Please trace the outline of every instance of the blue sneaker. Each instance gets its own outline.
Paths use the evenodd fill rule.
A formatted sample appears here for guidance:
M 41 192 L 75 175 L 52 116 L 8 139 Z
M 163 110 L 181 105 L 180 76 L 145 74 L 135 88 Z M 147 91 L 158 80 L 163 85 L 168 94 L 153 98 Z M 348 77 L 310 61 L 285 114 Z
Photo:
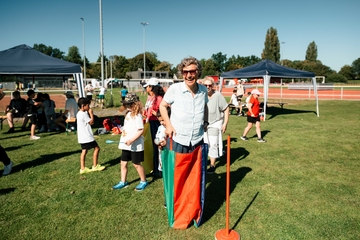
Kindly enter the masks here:
M 120 182 L 112 187 L 112 189 L 117 190 L 124 189 L 122 188 L 127 188 L 128 186 L 128 182 L 124 182 L 120 181 Z
M 148 182 L 146 181 L 140 181 L 140 182 L 135 189 L 135 191 L 143 191 L 146 187 L 148 184 Z

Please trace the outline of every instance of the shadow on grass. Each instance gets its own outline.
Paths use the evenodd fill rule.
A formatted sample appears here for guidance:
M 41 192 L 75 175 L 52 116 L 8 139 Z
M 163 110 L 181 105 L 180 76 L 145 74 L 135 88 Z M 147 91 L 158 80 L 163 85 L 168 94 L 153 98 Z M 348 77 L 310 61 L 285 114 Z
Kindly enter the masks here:
M 15 191 L 16 188 L 8 188 L 4 189 L 0 189 L 0 195 L 5 195 Z
M 231 229 L 232 229 L 232 230 L 236 228 L 239 223 L 247 211 L 251 206 L 256 199 L 259 193 L 258 191 L 253 198 L 247 206 L 236 222 Z
M 3 136 L 1 138 L 2 140 L 9 139 L 17 138 L 26 136 L 30 137 L 30 131 L 26 132 L 24 132 L 24 134 L 17 135 L 13 135 L 13 133 L 3 133 Z
M 264 138 L 267 134 L 271 132 L 272 131 L 265 130 L 263 131 L 261 131 L 261 137 Z M 257 139 L 257 135 L 256 132 L 253 136 L 249 137 L 250 138 L 248 139 L 253 138 Z
M 281 115 L 295 114 L 304 113 L 314 113 L 316 116 L 316 111 L 300 110 L 290 109 L 286 108 L 276 107 L 271 106 L 266 108 L 266 113 L 272 116 L 270 116 L 270 117 L 265 120 L 269 120 L 276 117 L 276 116 Z
M 231 165 L 237 160 L 239 160 L 240 161 L 244 159 L 250 154 L 245 148 L 240 147 L 238 148 L 231 148 L 230 157 L 230 165 Z M 227 148 L 227 140 L 224 140 L 223 143 L 223 147 L 224 155 L 220 158 L 218 160 L 216 166 L 217 167 L 225 166 L 226 164 L 226 160 L 227 152 L 226 154 Z M 237 142 L 237 138 L 230 138 L 230 143 L 233 142 Z
M 31 161 L 25 162 L 15 166 L 12 169 L 12 173 L 24 170 L 28 168 L 30 168 L 42 165 L 56 160 L 61 158 L 75 154 L 79 154 L 81 153 L 81 149 L 79 149 L 79 150 L 67 152 L 58 153 L 54 153 L 42 155 L 38 158 Z
M 5 151 L 9 152 L 7 151 L 10 151 L 17 150 L 30 145 L 33 145 L 33 143 L 28 143 L 30 144 L 23 144 L 19 146 L 16 146 L 5 148 L 4 147 Z
M 226 200 L 226 171 L 225 173 L 217 174 L 216 173 L 210 176 L 208 174 L 208 179 L 210 180 L 210 184 L 206 189 L 205 208 L 203 218 L 203 223 L 209 220 L 219 210 Z M 237 184 L 241 182 L 242 180 L 252 169 L 248 167 L 241 167 L 236 170 L 231 172 L 230 173 L 230 177 L 231 181 L 230 186 L 230 195 L 235 189 Z

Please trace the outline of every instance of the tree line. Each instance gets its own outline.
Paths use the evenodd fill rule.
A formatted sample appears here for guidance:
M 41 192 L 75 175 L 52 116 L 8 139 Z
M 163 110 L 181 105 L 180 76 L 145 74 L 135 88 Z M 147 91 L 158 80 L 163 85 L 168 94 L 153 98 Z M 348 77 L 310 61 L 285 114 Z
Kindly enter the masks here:
M 264 59 L 268 59 L 284 66 L 300 70 L 314 72 L 316 76 L 325 76 L 328 82 L 347 82 L 347 80 L 360 80 L 360 58 L 353 61 L 351 65 L 344 65 L 338 73 L 322 63 L 317 57 L 317 46 L 314 41 L 309 44 L 305 54 L 305 60 L 290 60 L 281 58 L 281 46 L 276 29 L 271 27 L 267 30 L 265 38 L 264 47 L 260 58 L 254 55 L 248 56 L 233 55 L 229 57 L 221 52 L 215 53 L 208 59 L 199 59 L 203 66 L 202 77 L 209 75 L 220 75 L 221 73 L 246 67 L 257 63 Z M 130 78 L 125 72 L 136 71 L 143 68 L 143 52 L 132 58 L 127 58 L 121 55 L 103 56 L 104 62 L 104 69 L 106 69 L 107 75 L 105 78 L 110 77 L 110 66 L 112 66 L 112 76 L 116 78 Z M 56 58 L 79 64 L 83 67 L 83 58 L 80 53 L 78 48 L 74 46 L 69 47 L 67 55 L 57 48 L 40 44 L 34 44 L 33 48 L 43 53 Z M 165 71 L 169 72 L 169 76 L 177 75 L 178 78 L 182 78 L 177 73 L 177 67 L 166 61 L 161 61 L 157 58 L 157 54 L 153 52 L 146 52 L 145 56 L 146 60 L 146 71 Z M 85 56 L 87 78 L 100 78 L 101 74 L 101 55 L 100 53 L 96 63 L 90 63 Z

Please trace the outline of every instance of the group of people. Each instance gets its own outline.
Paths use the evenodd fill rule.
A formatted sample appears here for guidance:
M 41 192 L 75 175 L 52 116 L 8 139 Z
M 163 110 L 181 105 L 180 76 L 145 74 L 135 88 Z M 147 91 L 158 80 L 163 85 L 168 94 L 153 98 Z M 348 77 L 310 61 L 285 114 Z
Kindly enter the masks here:
M 127 110 L 125 117 L 118 147 L 122 152 L 120 159 L 120 181 L 112 187 L 115 191 L 129 187 L 127 180 L 128 163 L 132 162 L 140 178 L 139 184 L 135 187 L 135 191 L 141 191 L 148 187 L 148 183 L 143 165 L 144 159 L 144 122 L 149 124 L 154 148 L 154 175 L 161 177 L 162 164 L 170 159 L 165 159 L 166 155 L 159 154 L 159 150 L 170 149 L 177 154 L 182 154 L 183 158 L 194 152 L 199 152 L 207 143 L 208 149 L 205 157 L 210 159 L 210 167 L 206 169 L 206 162 L 203 157 L 198 157 L 202 154 L 194 156 L 172 169 L 176 172 L 177 185 L 175 197 L 173 188 L 165 188 L 165 194 L 170 195 L 166 199 L 166 204 L 173 204 L 167 211 L 175 211 L 174 208 L 183 207 L 189 212 L 185 220 L 188 224 L 170 224 L 176 228 L 186 228 L 193 219 L 200 225 L 203 209 L 205 186 L 204 177 L 195 177 L 199 175 L 210 174 L 215 172 L 216 159 L 223 155 L 222 144 L 222 134 L 226 131 L 229 118 L 229 109 L 228 104 L 222 94 L 214 90 L 214 79 L 210 77 L 204 79 L 201 85 L 197 81 L 202 72 L 202 67 L 199 61 L 193 57 L 187 57 L 178 66 L 178 70 L 185 81 L 171 85 L 165 93 L 156 78 L 150 79 L 143 86 L 148 94 L 144 109 L 138 96 L 132 93 L 127 93 L 122 100 L 123 107 Z M 91 102 L 90 98 L 80 98 L 77 103 L 71 100 L 67 101 L 64 114 L 60 116 L 63 121 L 65 114 L 75 115 L 77 120 L 77 138 L 82 150 L 80 158 L 80 174 L 104 170 L 105 166 L 98 164 L 100 148 L 94 137 L 91 126 L 94 122 L 94 115 L 90 106 Z M 261 136 L 258 98 L 261 93 L 257 90 L 253 90 L 249 100 L 247 117 L 248 125 L 240 139 L 248 140 L 246 135 L 255 123 L 259 142 L 265 142 Z M 86 168 L 85 163 L 86 153 L 94 148 L 92 168 Z M 28 92 L 29 99 L 28 104 L 33 114 L 37 108 L 36 101 L 32 100 L 35 96 L 33 92 Z M 172 196 L 185 202 L 175 204 L 168 201 Z M 184 187 L 179 183 L 189 184 L 186 179 L 191 179 L 191 187 Z M 74 96 L 67 91 L 68 99 Z M 190 203 L 195 206 L 187 209 Z M 165 181 L 174 176 L 170 174 Z M 32 119 L 32 124 L 37 122 Z
M 14 122 L 14 118 L 23 118 L 21 129 L 25 131 L 27 127 L 26 126 L 30 119 L 30 140 L 37 140 L 41 137 L 34 135 L 37 128 L 39 133 L 47 131 L 49 132 L 54 131 L 60 131 L 62 129 L 66 130 L 65 122 L 66 118 L 70 117 L 75 118 L 77 111 L 77 104 L 74 95 L 71 91 L 67 91 L 65 95 L 67 99 L 66 102 L 65 111 L 58 116 L 57 116 L 55 111 L 56 105 L 54 101 L 50 99 L 50 94 L 40 92 L 36 93 L 31 89 L 27 91 L 28 100 L 22 99 L 19 91 L 14 91 L 12 94 L 13 97 L 10 101 L 9 105 L 6 107 L 5 112 L 9 128 L 8 133 L 12 133 L 15 132 Z

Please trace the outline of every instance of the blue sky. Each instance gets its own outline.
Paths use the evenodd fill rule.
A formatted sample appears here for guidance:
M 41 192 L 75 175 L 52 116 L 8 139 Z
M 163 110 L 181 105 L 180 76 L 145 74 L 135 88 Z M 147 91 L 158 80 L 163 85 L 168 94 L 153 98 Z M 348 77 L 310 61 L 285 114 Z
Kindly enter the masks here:
M 143 27 L 139 22 L 148 22 L 146 29 L 146 51 L 157 53 L 159 61 L 168 61 L 175 66 L 185 57 L 191 56 L 208 59 L 212 54 L 221 52 L 229 57 L 233 55 L 247 56 L 254 55 L 260 57 L 264 46 L 266 31 L 271 27 L 276 28 L 280 42 L 286 42 L 280 46 L 282 58 L 292 60 L 304 60 L 308 45 L 314 40 L 318 49 L 318 60 L 337 71 L 346 64 L 351 65 L 353 61 L 360 57 L 360 0 L 304 0 L 300 1 L 284 0 L 221 0 L 184 0 L 180 1 L 162 0 L 102 0 L 104 54 L 108 57 L 112 55 L 121 55 L 131 58 L 143 52 Z M 100 52 L 100 33 L 99 0 L 0 0 L 0 28 L 1 34 L 0 51 L 22 44 L 43 44 L 59 49 L 67 54 L 69 47 L 76 45 L 83 56 L 82 22 L 81 17 L 85 19 L 85 34 L 86 56 L 90 62 L 96 61 Z

